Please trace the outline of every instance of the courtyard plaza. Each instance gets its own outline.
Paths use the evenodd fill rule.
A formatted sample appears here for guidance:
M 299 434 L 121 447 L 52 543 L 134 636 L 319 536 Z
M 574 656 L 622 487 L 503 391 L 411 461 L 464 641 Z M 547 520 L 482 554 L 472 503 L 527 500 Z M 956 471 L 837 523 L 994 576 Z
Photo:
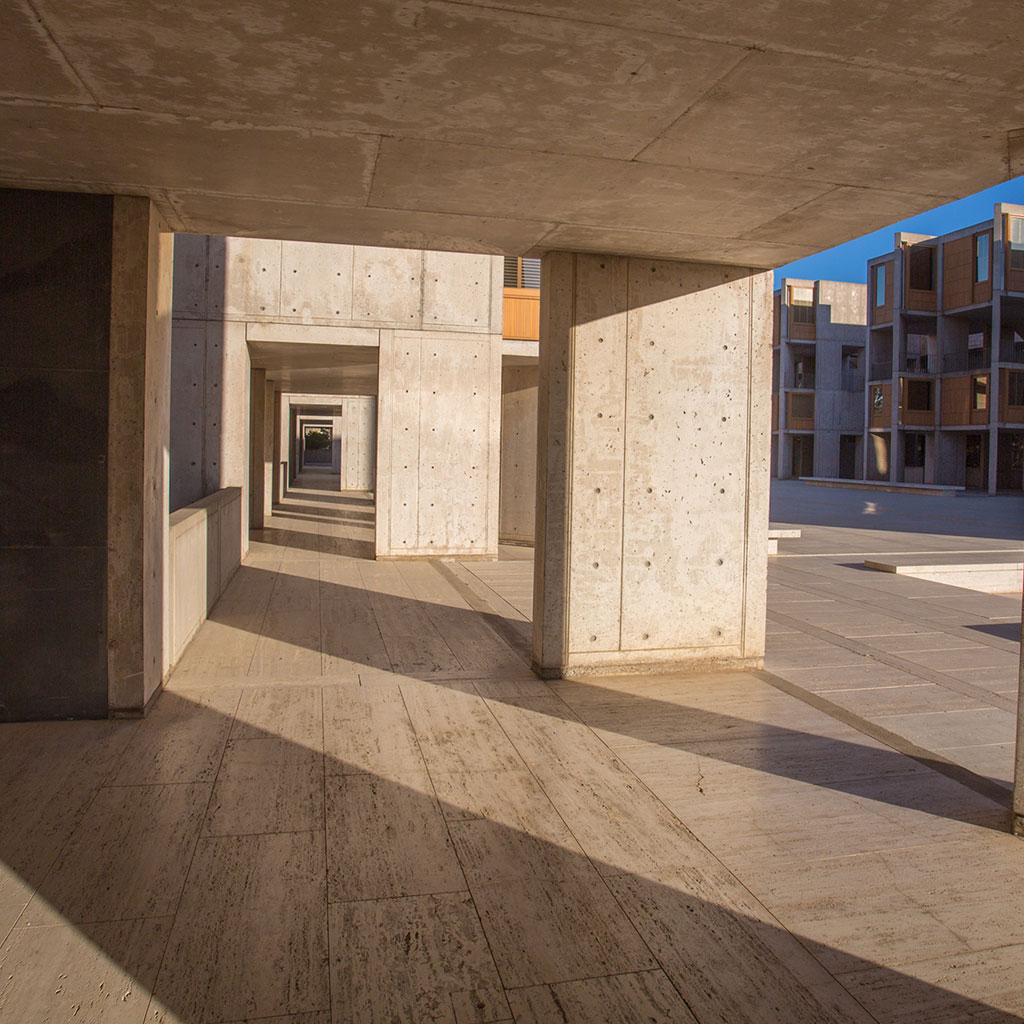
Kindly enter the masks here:
M 532 549 L 504 546 L 499 562 L 373 562 L 373 497 L 339 491 L 327 471 L 308 469 L 287 492 L 145 719 L 4 724 L 0 746 L 0 1020 L 27 1021 L 331 1024 L 386 1021 L 501 1022 L 901 1022 L 1024 1021 L 1024 845 L 1008 833 L 1020 628 L 1020 595 L 990 595 L 863 568 L 871 554 L 997 552 L 1020 556 L 1024 522 L 1021 498 L 925 498 L 775 484 L 773 522 L 801 526 L 802 537 L 783 541 L 770 567 L 766 670 L 540 681 L 529 671 Z

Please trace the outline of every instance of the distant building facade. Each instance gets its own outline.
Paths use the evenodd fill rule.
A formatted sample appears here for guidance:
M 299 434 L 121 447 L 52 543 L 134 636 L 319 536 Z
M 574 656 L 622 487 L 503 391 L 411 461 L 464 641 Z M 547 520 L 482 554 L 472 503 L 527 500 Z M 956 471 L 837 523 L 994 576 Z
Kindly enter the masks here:
M 900 482 L 957 485 L 990 492 L 1021 490 L 1024 465 L 1024 207 L 997 203 L 993 219 L 937 237 L 897 233 L 893 251 L 868 262 L 868 361 L 866 443 L 866 478 Z
M 773 349 L 772 437 L 772 474 L 779 477 L 804 476 L 860 478 L 864 471 L 864 368 L 866 286 L 844 282 L 783 279 L 775 295 Z
M 866 286 L 839 282 L 784 279 L 775 294 L 772 473 L 778 477 L 812 476 L 957 486 L 994 493 L 1021 491 L 1024 486 L 1024 206 L 996 204 L 993 219 L 937 237 L 897 232 L 893 251 L 868 260 Z

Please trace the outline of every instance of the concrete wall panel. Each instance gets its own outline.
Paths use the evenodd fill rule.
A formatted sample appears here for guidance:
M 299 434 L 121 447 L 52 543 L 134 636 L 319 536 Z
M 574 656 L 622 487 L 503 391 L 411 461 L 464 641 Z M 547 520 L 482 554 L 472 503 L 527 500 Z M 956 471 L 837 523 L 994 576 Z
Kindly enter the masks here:
M 369 396 L 354 396 L 343 399 L 343 415 L 339 421 L 341 429 L 341 479 L 340 486 L 342 490 L 372 491 L 374 487 L 374 471 L 376 455 L 376 400 Z
M 377 554 L 393 556 L 417 549 L 419 540 L 418 514 L 420 455 L 420 343 L 416 335 L 382 331 L 379 394 L 378 475 L 384 466 L 389 470 L 385 490 L 378 482 L 377 523 Z
M 377 557 L 436 557 L 447 555 L 495 557 L 497 553 L 497 480 L 497 437 L 500 397 L 490 385 L 495 361 L 500 359 L 500 337 L 416 332 L 382 332 L 378 450 Z
M 749 292 L 746 278 L 701 266 L 634 260 L 630 262 L 629 341 L 626 370 L 628 400 L 623 535 L 621 647 L 631 650 L 740 644 L 743 592 L 736 584 L 744 571 L 744 517 L 745 466 L 735 456 L 745 452 L 749 427 L 744 383 L 749 374 Z
M 286 241 L 282 244 L 281 267 L 281 315 L 287 317 L 319 318 L 324 319 L 337 318 L 350 319 L 352 315 L 352 282 L 353 250 L 351 246 Z
M 204 235 L 178 234 L 174 236 L 173 303 L 174 317 L 204 318 L 207 311 L 207 290 L 209 237 Z
M 281 265 L 282 243 L 274 240 L 239 238 L 227 238 L 225 242 L 225 262 L 223 278 L 223 312 L 228 316 L 248 315 L 269 316 L 281 316 Z M 211 293 L 215 290 L 215 274 L 211 272 Z M 209 311 L 218 312 L 212 300 Z
M 356 247 L 353 258 L 353 290 L 352 319 L 387 323 L 397 327 L 419 327 L 421 322 L 422 252 L 418 250 L 401 250 L 371 247 Z
M 570 491 L 568 625 L 568 643 L 572 651 L 614 651 L 619 649 L 622 591 L 623 467 L 625 452 L 626 379 L 623 372 L 627 359 L 627 322 L 622 313 L 627 303 L 627 261 L 580 255 L 576 260 L 575 293 L 576 326 L 573 336 Z
M 491 331 L 491 265 L 498 257 L 454 253 L 427 251 L 423 253 L 423 298 L 422 321 L 425 328 L 445 326 L 487 332 Z
M 536 367 L 506 367 L 502 374 L 502 413 L 500 447 L 499 539 L 503 542 L 530 544 L 534 542 L 536 490 L 537 386 L 538 375 Z
M 204 456 L 206 387 L 206 355 L 207 325 L 203 320 L 189 321 L 178 320 L 173 323 L 174 348 L 171 370 L 170 481 L 169 508 L 172 512 L 205 497 Z

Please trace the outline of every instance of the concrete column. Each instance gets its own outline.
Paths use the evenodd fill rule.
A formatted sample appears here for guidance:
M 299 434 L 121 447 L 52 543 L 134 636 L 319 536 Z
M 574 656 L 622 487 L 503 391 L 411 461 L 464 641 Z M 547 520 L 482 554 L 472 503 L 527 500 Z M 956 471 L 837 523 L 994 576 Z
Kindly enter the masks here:
M 380 331 L 377 451 L 376 556 L 381 559 L 446 557 L 493 559 L 497 558 L 501 380 L 501 335 L 472 333 Z
M 263 484 L 264 518 L 270 517 L 273 513 L 275 430 L 275 410 L 276 384 L 271 380 L 266 380 L 265 385 L 263 426 L 263 464 L 262 468 L 263 478 Z
M 148 198 L 115 197 L 113 205 L 108 461 L 107 612 L 108 710 L 110 714 L 140 714 L 159 690 L 169 659 L 167 628 L 167 516 L 169 483 L 171 326 L 173 235 Z
M 342 465 L 342 457 L 344 440 L 343 431 L 346 425 L 344 416 L 341 414 L 331 416 L 332 436 L 332 454 L 331 471 L 339 474 L 339 491 L 344 489 Z
M 1019 836 L 1024 836 L 1024 607 L 1022 607 L 1021 656 L 1019 675 L 1019 695 L 1017 713 L 1017 730 L 1015 764 L 1015 775 L 1013 801 L 1013 832 Z
M 262 529 L 264 525 L 265 507 L 265 477 L 264 473 L 265 455 L 266 370 L 255 368 L 251 369 L 249 448 L 250 455 L 249 472 L 249 529 Z
M 741 268 L 611 256 L 553 253 L 544 258 L 542 282 L 533 661 L 540 676 L 762 665 L 763 660 L 767 553 L 772 275 Z
M 0 224 L 0 311 L 5 329 L 0 333 L 0 423 L 5 444 L 0 486 L 5 498 L 0 537 L 0 577 L 5 581 L 0 623 L 0 720 L 139 714 L 159 689 L 166 661 L 166 582 L 172 234 L 147 199 L 4 189 L 0 201 L 5 213 Z
M 274 395 L 273 410 L 273 442 L 271 446 L 272 468 L 272 492 L 271 497 L 272 505 L 277 503 L 282 499 L 285 481 L 281 466 L 284 455 L 284 447 L 286 443 L 283 433 L 283 426 L 286 422 L 286 415 L 284 409 L 284 400 L 280 391 L 276 390 Z
M 533 545 L 536 495 L 537 412 L 538 374 L 536 366 L 509 367 L 502 369 L 502 412 L 500 462 L 499 538 L 504 543 Z

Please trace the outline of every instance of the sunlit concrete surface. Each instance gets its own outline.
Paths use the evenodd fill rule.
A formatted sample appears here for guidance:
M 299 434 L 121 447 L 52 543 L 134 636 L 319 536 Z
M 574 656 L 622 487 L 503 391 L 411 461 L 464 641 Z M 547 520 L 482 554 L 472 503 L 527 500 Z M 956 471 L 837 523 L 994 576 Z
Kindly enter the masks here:
M 373 506 L 367 495 L 335 492 L 325 474 L 307 474 L 279 506 L 146 720 L 4 725 L 1 732 L 0 1019 L 34 1021 L 341 1024 L 348 1021 L 547 1022 L 943 1022 L 1024 1020 L 1024 846 L 1008 835 L 1005 803 L 869 736 L 872 709 L 844 703 L 836 715 L 789 691 L 795 634 L 819 640 L 791 594 L 839 584 L 839 564 L 824 528 L 808 527 L 777 561 L 770 612 L 802 623 L 773 631 L 772 671 L 540 682 L 526 670 L 528 549 L 506 549 L 499 563 L 372 563 Z M 938 618 L 935 633 L 960 635 L 964 609 L 937 600 L 876 591 L 868 603 L 908 604 Z M 836 634 L 828 650 L 853 640 L 824 615 L 812 627 Z M 877 550 L 892 549 L 892 533 L 867 531 Z M 976 625 L 1000 626 L 1003 616 L 978 614 Z M 971 539 L 982 548 L 1007 541 L 992 535 Z M 854 602 L 856 588 L 843 582 L 842 601 Z

